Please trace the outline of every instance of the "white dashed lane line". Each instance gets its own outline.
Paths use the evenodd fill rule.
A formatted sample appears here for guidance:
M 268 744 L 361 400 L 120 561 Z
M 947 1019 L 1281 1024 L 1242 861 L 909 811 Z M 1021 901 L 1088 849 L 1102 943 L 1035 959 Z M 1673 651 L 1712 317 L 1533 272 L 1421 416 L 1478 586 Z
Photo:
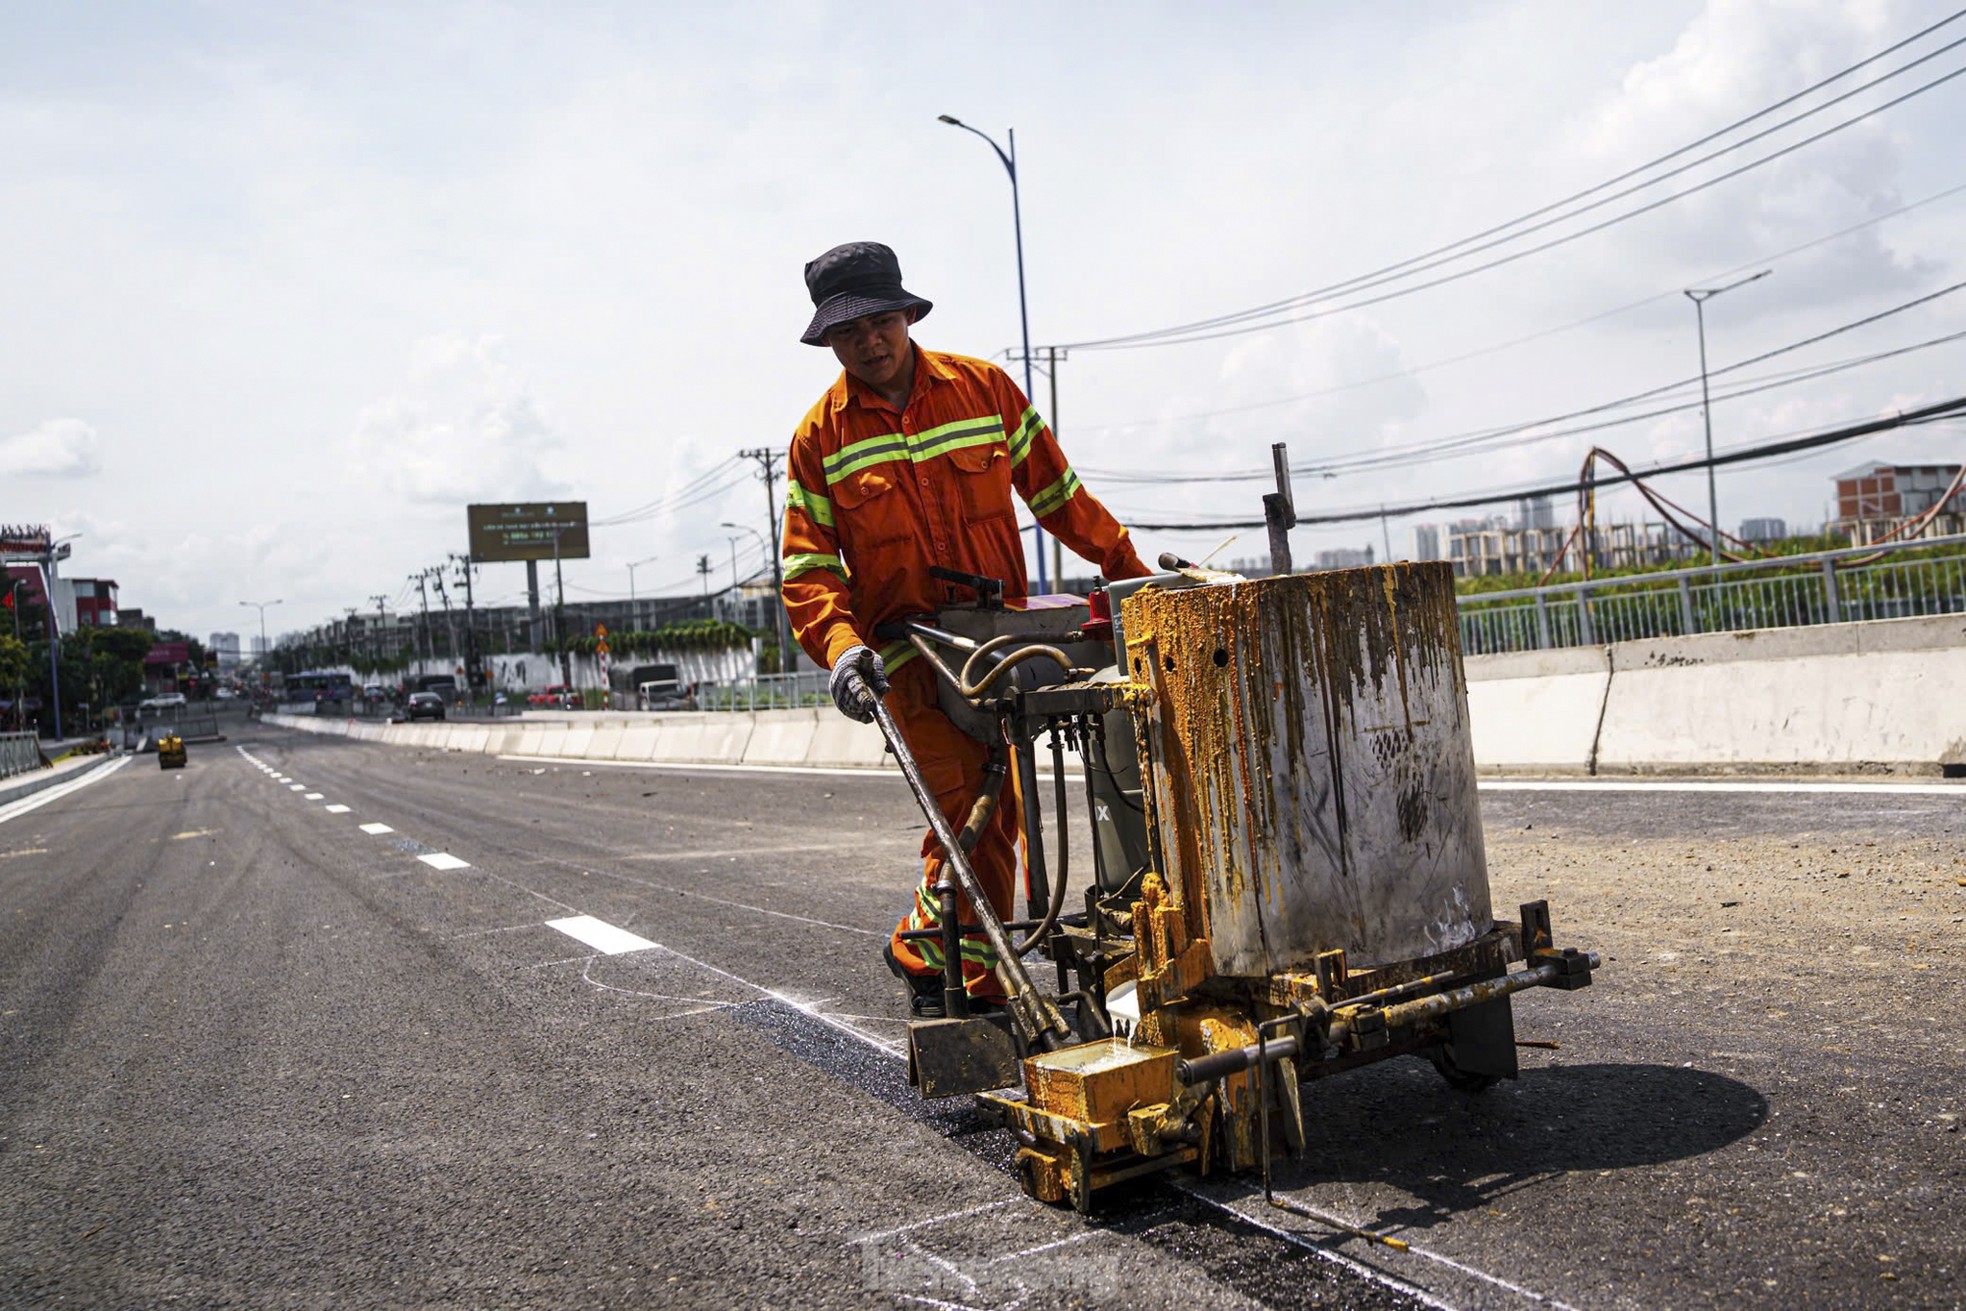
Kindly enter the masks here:
M 378 822 L 360 824 L 360 832 L 373 836 L 394 832 L 393 828 L 386 824 Z
M 303 799 L 311 801 L 323 800 L 323 794 L 318 792 L 309 792 L 304 794 Z
M 326 813 L 335 814 L 341 814 L 348 813 L 351 809 L 349 806 L 340 804 L 330 804 L 325 807 Z
M 656 948 L 657 944 L 623 929 L 616 927 L 589 915 L 580 915 L 548 921 L 546 925 L 605 954 L 612 955 Z
M 417 856 L 419 860 L 439 870 L 452 870 L 470 868 L 470 864 L 446 852 L 425 852 Z

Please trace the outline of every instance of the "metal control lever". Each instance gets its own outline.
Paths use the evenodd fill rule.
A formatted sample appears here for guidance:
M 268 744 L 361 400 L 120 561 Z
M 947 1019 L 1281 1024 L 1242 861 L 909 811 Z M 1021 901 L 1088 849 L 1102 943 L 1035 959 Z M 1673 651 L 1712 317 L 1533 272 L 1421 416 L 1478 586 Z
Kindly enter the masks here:
M 930 576 L 940 581 L 968 588 L 975 592 L 980 606 L 985 609 L 1002 609 L 1005 583 L 1000 579 L 933 565 L 929 571 Z

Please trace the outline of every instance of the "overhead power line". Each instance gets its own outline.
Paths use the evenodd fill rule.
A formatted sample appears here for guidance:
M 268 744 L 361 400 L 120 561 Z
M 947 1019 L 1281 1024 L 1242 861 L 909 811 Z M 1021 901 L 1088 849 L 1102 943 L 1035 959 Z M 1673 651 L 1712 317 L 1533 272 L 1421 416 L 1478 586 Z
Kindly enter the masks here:
M 1073 426 L 1076 434 L 1126 431 L 1177 423 L 1188 423 L 1284 407 L 1424 374 L 1496 354 L 1612 318 L 1661 301 L 1679 301 L 1684 293 L 1677 287 L 1559 325 L 1422 364 L 1306 392 L 1238 405 L 1158 418 Z M 1695 279 L 1701 286 L 1717 283 L 1754 268 L 1767 266 L 1966 192 L 1966 183 L 1961 183 L 1838 230 Z M 1268 476 L 1268 469 L 1257 472 L 1259 476 Z
M 1366 455 L 1292 464 L 1291 473 L 1308 477 L 1382 461 L 1393 455 L 1428 458 L 1548 427 L 1615 411 L 1695 386 L 1701 379 L 1695 375 L 1560 414 L 1479 429 L 1418 442 L 1391 445 Z M 1708 371 L 1709 378 L 1722 377 L 1806 348 L 1965 290 L 1965 280 L 1776 348 Z M 1080 474 L 1106 483 L 1159 484 L 1257 481 L 1274 476 L 1269 467 L 1198 473 L 1178 471 L 1081 467 Z M 1946 338 L 1937 338 L 1925 344 L 1937 344 Z
M 674 491 L 636 508 L 609 517 L 590 520 L 590 527 L 609 527 L 641 522 L 690 507 L 725 491 L 743 479 L 739 457 L 732 455 Z
M 1155 330 L 1063 343 L 1060 347 L 1079 350 L 1129 349 L 1217 339 L 1353 310 L 1450 283 L 1558 247 L 1691 196 L 1798 151 L 1966 74 L 1964 66 L 1802 139 L 1667 196 L 1533 246 L 1443 276 L 1307 314 L 1292 313 L 1317 302 L 1399 282 L 1511 242 L 1582 215 L 1670 179 L 1820 113 L 1966 43 L 1963 37 L 1809 110 L 1649 180 L 1550 217 L 1544 217 L 1651 170 L 1835 82 L 1966 15 L 1961 10 L 1896 45 L 1699 140 L 1592 187 L 1472 235 L 1372 271 L 1265 304 Z
M 1710 461 L 1704 457 L 1658 464 L 1626 474 L 1593 479 L 1593 485 L 1600 488 L 1656 476 L 1767 459 L 1847 442 L 1898 428 L 1966 417 L 1966 395 L 1932 405 L 1845 427 L 1774 440 L 1718 454 Z M 1575 481 L 1519 487 L 1465 496 L 1367 507 L 1316 514 L 1298 513 L 1298 527 L 1398 518 L 1435 511 L 1501 504 L 1575 491 Z M 1142 531 L 1204 531 L 1264 528 L 1264 519 L 1222 519 L 1179 522 L 1131 521 L 1129 528 Z

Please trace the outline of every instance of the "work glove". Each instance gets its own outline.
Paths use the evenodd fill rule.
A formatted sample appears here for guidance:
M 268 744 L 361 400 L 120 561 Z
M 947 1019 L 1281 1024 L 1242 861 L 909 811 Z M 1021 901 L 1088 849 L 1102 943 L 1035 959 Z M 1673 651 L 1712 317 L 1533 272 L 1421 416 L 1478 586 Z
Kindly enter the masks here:
M 842 715 L 861 723 L 872 722 L 873 707 L 867 696 L 884 696 L 890 688 L 881 656 L 866 645 L 856 645 L 843 652 L 832 668 L 829 683 L 829 691 Z

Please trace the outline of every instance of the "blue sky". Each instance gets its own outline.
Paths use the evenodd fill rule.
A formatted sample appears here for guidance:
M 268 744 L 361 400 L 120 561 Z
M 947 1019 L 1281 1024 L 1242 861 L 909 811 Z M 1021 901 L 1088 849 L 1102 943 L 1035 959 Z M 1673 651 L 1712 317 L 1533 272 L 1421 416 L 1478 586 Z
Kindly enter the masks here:
M 284 596 L 278 626 L 325 621 L 462 547 L 466 501 L 578 496 L 601 518 L 657 500 L 747 447 L 779 444 L 836 371 L 828 354 L 801 346 L 803 261 L 843 239 L 887 240 L 935 311 L 917 338 L 937 348 L 995 357 L 1018 337 L 1008 183 L 988 148 L 935 116 L 1018 133 L 1033 341 L 1066 342 L 1163 326 L 1272 300 L 1401 259 L 1607 178 L 1782 97 L 1946 15 L 1945 6 L 1901 1 L 1580 5 L 1552 1 L 1481 6 L 859 5 L 8 5 L 0 9 L 0 240 L 8 311 L 0 321 L 0 518 L 78 532 L 74 572 L 118 578 L 126 601 L 193 633 L 240 628 L 239 598 Z M 1698 367 L 1691 311 L 1677 290 L 1966 182 L 1956 146 L 1966 107 L 1964 78 L 1772 165 L 1570 246 L 1402 300 L 1225 340 L 1147 350 L 1074 353 L 1060 373 L 1060 437 L 1085 470 L 1250 468 L 1280 439 L 1309 461 L 1563 412 L 1689 376 Z M 1963 194 L 1774 263 L 1775 275 L 1709 306 L 1709 350 L 1719 366 L 1957 282 Z M 595 532 L 595 558 L 568 568 L 570 598 L 625 594 L 632 559 L 639 591 L 695 589 L 695 557 L 728 563 L 727 519 L 763 522 L 762 489 L 739 481 L 682 512 Z M 1957 345 L 1715 407 L 1722 446 L 1960 394 L 1966 351 Z M 1300 487 L 1303 508 L 1342 507 L 1575 475 L 1581 437 Z M 1820 520 L 1831 473 L 1865 459 L 1959 458 L 1958 429 L 1902 434 L 1720 479 L 1723 516 Z M 1123 485 L 1086 482 L 1127 519 L 1254 512 L 1247 484 Z M 1817 364 L 1966 328 L 1965 294 L 1783 361 Z M 1602 435 L 1603 444 L 1639 464 L 1696 450 L 1700 420 L 1691 411 Z M 1380 539 L 1370 526 L 1299 533 L 1298 553 Z M 1638 307 L 1457 365 L 1423 367 L 1636 303 Z M 1222 535 L 1142 535 L 1147 549 L 1212 550 Z M 515 600 L 521 567 L 491 566 L 480 595 Z M 1704 496 L 1690 474 L 1666 484 L 1683 501 Z

